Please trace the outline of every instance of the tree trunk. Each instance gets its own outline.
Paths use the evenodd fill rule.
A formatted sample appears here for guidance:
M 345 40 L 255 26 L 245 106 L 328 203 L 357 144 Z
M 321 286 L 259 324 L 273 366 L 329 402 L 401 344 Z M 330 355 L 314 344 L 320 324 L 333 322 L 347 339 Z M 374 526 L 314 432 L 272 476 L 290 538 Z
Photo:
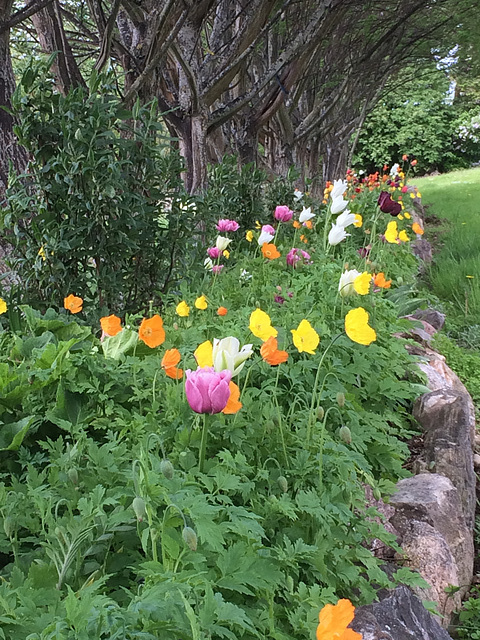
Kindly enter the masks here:
M 49 54 L 56 52 L 57 56 L 53 66 L 59 91 L 65 96 L 71 87 L 86 86 L 85 82 L 78 67 L 65 33 L 59 6 L 58 0 L 53 0 L 49 5 L 36 13 L 31 18 L 38 36 L 42 49 Z
M 11 97 L 15 88 L 15 83 L 10 55 L 9 36 L 9 29 L 0 34 L 0 196 L 4 193 L 7 187 L 9 166 L 9 161 L 17 171 L 22 171 L 26 164 L 27 156 L 25 150 L 19 146 L 13 132 L 14 118 L 1 107 L 11 108 Z M 0 23 L 7 21 L 10 16 L 13 0 L 0 0 Z

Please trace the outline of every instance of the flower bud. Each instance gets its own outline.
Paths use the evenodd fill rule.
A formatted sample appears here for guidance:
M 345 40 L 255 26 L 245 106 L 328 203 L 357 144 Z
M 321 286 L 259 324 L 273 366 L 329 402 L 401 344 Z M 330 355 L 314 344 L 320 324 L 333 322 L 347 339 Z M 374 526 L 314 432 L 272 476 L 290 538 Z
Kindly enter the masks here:
M 282 475 L 278 477 L 277 482 L 279 486 L 283 493 L 286 493 L 288 490 L 288 483 L 286 478 Z
M 70 480 L 74 485 L 78 485 L 78 480 L 79 480 L 78 476 L 78 472 L 76 468 L 74 467 L 73 467 L 69 469 L 67 473 L 68 477 Z
M 344 425 L 340 428 L 339 432 L 340 438 L 347 444 L 351 444 L 352 440 L 352 437 L 351 432 L 348 426 Z
M 272 420 L 273 424 L 277 427 L 279 427 L 281 423 L 280 424 L 280 420 L 277 414 L 272 417 Z
M 336 395 L 336 397 L 337 403 L 339 407 L 344 407 L 345 403 L 345 394 L 342 392 L 338 392 Z
M 381 500 L 381 493 L 377 486 L 374 488 L 373 489 L 373 495 L 376 500 Z
M 136 496 L 132 502 L 132 506 L 136 516 L 138 522 L 142 522 L 146 514 L 146 505 L 144 500 L 141 496 Z
M 325 413 L 324 408 L 321 406 L 319 406 L 317 410 L 317 419 L 320 421 L 322 421 L 324 417 Z
M 195 532 L 191 527 L 185 526 L 182 531 L 182 537 L 184 541 L 190 549 L 190 550 L 195 551 L 197 550 L 197 536 Z
M 174 474 L 174 468 L 171 462 L 167 459 L 163 459 L 160 464 L 160 469 L 163 475 L 168 479 L 172 479 Z

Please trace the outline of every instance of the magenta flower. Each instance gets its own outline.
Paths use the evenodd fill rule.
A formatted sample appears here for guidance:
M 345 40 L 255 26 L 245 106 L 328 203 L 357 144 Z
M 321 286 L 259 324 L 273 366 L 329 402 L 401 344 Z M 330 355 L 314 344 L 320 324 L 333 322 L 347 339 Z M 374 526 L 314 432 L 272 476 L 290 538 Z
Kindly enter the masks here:
M 220 219 L 216 225 L 216 229 L 221 232 L 234 232 L 238 230 L 240 225 L 235 221 L 234 220 L 224 219 Z
M 287 222 L 291 220 L 293 216 L 293 211 L 292 211 L 285 205 L 281 206 L 277 206 L 275 210 L 274 215 L 275 219 L 281 222 Z
M 274 227 L 270 225 L 266 224 L 268 225 L 263 225 L 261 228 L 261 232 L 264 233 L 275 234 L 276 231 Z
M 214 265 L 212 268 L 212 272 L 215 274 L 217 274 L 221 272 L 223 270 L 224 266 L 225 265 Z
M 230 370 L 226 369 L 216 373 L 213 367 L 203 367 L 194 371 L 190 370 L 186 370 L 186 375 L 185 390 L 188 403 L 193 411 L 200 414 L 216 414 L 221 412 L 226 406 L 230 396 L 230 390 L 229 385 L 232 375 Z
M 382 190 L 378 198 L 378 205 L 381 211 L 385 213 L 389 213 L 395 217 L 399 215 L 401 211 L 401 204 L 393 200 L 392 199 L 389 193 Z
M 207 252 L 210 258 L 213 259 L 218 259 L 220 256 L 222 252 L 216 247 L 211 247 L 207 249 Z
M 296 248 L 292 248 L 287 254 L 286 259 L 287 265 L 292 266 L 295 268 L 298 262 L 302 261 L 304 263 L 310 262 L 311 256 L 305 251 Z
M 369 256 L 371 248 L 371 245 L 366 245 L 368 246 L 357 249 L 357 252 L 359 256 L 363 259 L 367 258 Z
M 279 295 L 275 295 L 274 298 L 274 302 L 278 304 L 282 304 L 285 302 L 285 298 L 283 296 Z

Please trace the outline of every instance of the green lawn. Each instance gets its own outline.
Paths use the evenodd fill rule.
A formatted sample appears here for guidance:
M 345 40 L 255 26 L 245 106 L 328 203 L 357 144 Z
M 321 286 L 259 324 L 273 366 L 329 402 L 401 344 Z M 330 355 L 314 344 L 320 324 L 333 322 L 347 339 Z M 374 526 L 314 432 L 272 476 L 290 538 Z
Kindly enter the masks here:
M 434 243 L 434 261 L 429 276 L 429 286 L 440 299 L 452 302 L 455 315 L 467 325 L 479 324 L 480 312 L 480 168 L 452 172 L 447 174 L 409 180 L 419 187 L 424 205 L 428 206 L 427 213 L 426 238 Z M 434 224 L 434 220 L 429 221 L 427 216 L 437 216 L 443 220 L 443 224 Z

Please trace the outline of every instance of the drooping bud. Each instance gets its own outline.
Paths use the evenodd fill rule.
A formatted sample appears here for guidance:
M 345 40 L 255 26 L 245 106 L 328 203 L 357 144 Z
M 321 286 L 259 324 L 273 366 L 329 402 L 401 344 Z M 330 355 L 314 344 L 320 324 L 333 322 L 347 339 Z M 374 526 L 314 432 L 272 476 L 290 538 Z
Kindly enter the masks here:
M 373 495 L 376 500 L 381 500 L 382 496 L 381 495 L 380 489 L 379 491 L 378 487 L 374 487 L 376 488 L 373 488 Z
M 163 475 L 168 479 L 172 479 L 174 474 L 174 468 L 172 463 L 167 459 L 163 459 L 160 464 L 160 469 Z
M 325 413 L 324 408 L 321 406 L 319 406 L 317 410 L 317 419 L 320 421 L 322 421 L 324 417 Z
M 141 496 L 136 496 L 132 502 L 132 506 L 136 516 L 138 522 L 142 522 L 146 514 L 146 505 L 144 500 Z
M 283 493 L 286 493 L 288 490 L 288 482 L 286 478 L 282 475 L 278 477 L 277 482 L 279 486 Z
M 190 550 L 195 551 L 197 550 L 197 536 L 194 530 L 190 526 L 185 526 L 182 531 L 182 537 L 184 541 L 190 549 Z
M 338 403 L 339 407 L 344 407 L 345 403 L 345 394 L 342 392 L 338 392 L 336 395 L 337 405 Z
M 339 432 L 340 438 L 347 444 L 351 444 L 352 440 L 352 437 L 351 432 L 348 426 L 344 425 L 340 428 Z
M 74 485 L 78 485 L 78 480 L 79 480 L 78 476 L 78 472 L 76 468 L 74 467 L 73 467 L 68 470 L 67 474 L 69 478 Z

